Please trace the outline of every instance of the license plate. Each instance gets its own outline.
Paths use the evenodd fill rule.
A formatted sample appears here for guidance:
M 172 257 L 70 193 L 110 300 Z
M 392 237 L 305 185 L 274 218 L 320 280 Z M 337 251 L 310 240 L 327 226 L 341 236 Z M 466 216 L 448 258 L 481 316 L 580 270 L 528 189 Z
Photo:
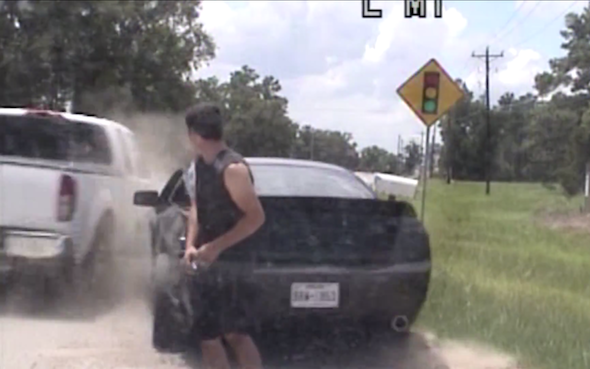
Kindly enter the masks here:
M 5 249 L 7 255 L 28 258 L 48 258 L 56 256 L 61 250 L 61 246 L 57 239 L 53 238 L 37 237 L 29 237 L 13 236 L 11 235 L 5 238 Z
M 291 286 L 291 307 L 296 308 L 339 308 L 339 283 L 293 283 Z

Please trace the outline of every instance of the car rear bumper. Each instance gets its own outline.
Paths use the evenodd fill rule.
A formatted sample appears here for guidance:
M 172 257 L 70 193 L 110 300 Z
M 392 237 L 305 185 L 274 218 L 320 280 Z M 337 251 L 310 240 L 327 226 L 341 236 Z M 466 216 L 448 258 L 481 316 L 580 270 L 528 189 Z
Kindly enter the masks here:
M 35 276 L 39 275 L 50 276 L 57 276 L 61 274 L 66 267 L 70 266 L 73 256 L 73 247 L 71 237 L 54 232 L 46 231 L 2 229 L 0 233 L 0 278 L 6 280 L 12 276 Z
M 426 298 L 430 276 L 430 262 L 421 262 L 380 268 L 360 269 L 328 267 L 276 268 L 256 269 L 252 276 L 252 281 L 260 293 L 260 303 L 256 307 L 258 317 L 265 318 L 316 315 L 338 318 L 343 317 L 357 319 L 391 319 L 399 315 L 415 317 Z M 329 283 L 338 286 L 338 307 L 293 307 L 291 299 L 293 283 Z
M 430 279 L 431 265 L 429 261 L 378 268 L 348 268 L 324 266 L 296 267 L 277 267 L 257 268 L 245 274 L 234 274 L 234 279 L 247 282 L 255 292 L 256 296 L 250 308 L 259 323 L 269 322 L 282 319 L 312 316 L 335 320 L 348 319 L 391 323 L 396 317 L 406 319 L 410 325 L 417 316 L 426 298 Z M 337 287 L 338 293 L 337 306 L 321 307 L 292 306 L 292 284 L 330 284 Z

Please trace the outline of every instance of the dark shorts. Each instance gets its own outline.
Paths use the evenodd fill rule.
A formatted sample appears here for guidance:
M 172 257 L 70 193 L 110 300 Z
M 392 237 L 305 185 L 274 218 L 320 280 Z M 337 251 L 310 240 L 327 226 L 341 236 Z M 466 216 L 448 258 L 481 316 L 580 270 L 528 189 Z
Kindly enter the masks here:
M 250 334 L 255 327 L 254 310 L 254 305 L 256 301 L 255 288 L 242 277 L 217 271 L 207 271 L 195 278 L 191 294 L 192 305 L 195 312 L 194 334 L 200 340 L 208 340 L 220 338 L 227 334 L 233 333 Z

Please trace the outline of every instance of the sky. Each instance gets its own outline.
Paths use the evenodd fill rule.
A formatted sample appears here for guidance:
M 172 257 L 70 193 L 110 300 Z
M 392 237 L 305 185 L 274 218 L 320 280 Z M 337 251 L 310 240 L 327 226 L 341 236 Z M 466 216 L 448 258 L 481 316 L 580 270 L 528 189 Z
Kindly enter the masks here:
M 490 65 L 490 88 L 492 105 L 504 92 L 511 91 L 518 95 L 533 91 L 534 75 L 548 69 L 548 60 L 564 55 L 560 30 L 564 28 L 564 16 L 569 12 L 580 12 L 588 1 L 455 1 L 443 0 L 443 18 L 433 18 L 434 1 L 428 0 L 428 18 L 404 18 L 403 1 L 371 1 L 371 8 L 383 10 L 383 19 L 361 18 L 362 0 L 332 1 L 240 1 L 204 0 L 201 18 L 205 29 L 214 39 L 217 45 L 216 58 L 196 73 L 198 78 L 216 77 L 225 82 L 230 73 L 244 65 L 252 67 L 262 76 L 271 75 L 278 78 L 283 88 L 282 95 L 289 99 L 289 116 L 300 125 L 350 132 L 360 148 L 377 145 L 396 153 L 399 135 L 405 142 L 420 137 L 425 128 L 397 94 L 397 88 L 431 58 L 436 58 L 452 78 L 462 78 L 477 96 L 485 92 L 485 63 L 483 59 L 472 57 L 472 53 L 483 54 L 488 44 L 492 55 L 503 53 L 503 58 L 494 58 Z

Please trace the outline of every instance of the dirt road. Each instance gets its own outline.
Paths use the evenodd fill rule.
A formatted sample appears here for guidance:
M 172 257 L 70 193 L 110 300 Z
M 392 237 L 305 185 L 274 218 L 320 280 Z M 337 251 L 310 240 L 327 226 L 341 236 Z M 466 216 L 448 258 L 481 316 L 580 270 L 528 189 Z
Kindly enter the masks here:
M 0 316 L 0 369 L 137 369 L 141 368 L 166 369 L 199 368 L 196 357 L 158 354 L 152 348 L 150 342 L 150 313 L 144 297 L 146 275 L 136 271 L 132 276 L 128 276 L 121 292 L 124 297 L 118 305 L 106 311 L 97 311 L 85 317 L 71 318 L 61 317 L 59 311 L 44 313 L 23 313 L 21 304 L 31 301 L 7 302 Z M 343 337 L 314 340 L 304 332 L 295 337 L 279 338 L 270 336 L 261 338 L 261 348 L 267 367 L 284 369 L 315 368 L 342 368 L 481 369 L 512 369 L 516 367 L 510 359 L 483 349 L 457 343 L 441 342 L 424 334 L 414 333 L 406 340 L 377 337 L 358 341 Z M 282 349 L 275 347 L 278 341 L 283 342 Z

